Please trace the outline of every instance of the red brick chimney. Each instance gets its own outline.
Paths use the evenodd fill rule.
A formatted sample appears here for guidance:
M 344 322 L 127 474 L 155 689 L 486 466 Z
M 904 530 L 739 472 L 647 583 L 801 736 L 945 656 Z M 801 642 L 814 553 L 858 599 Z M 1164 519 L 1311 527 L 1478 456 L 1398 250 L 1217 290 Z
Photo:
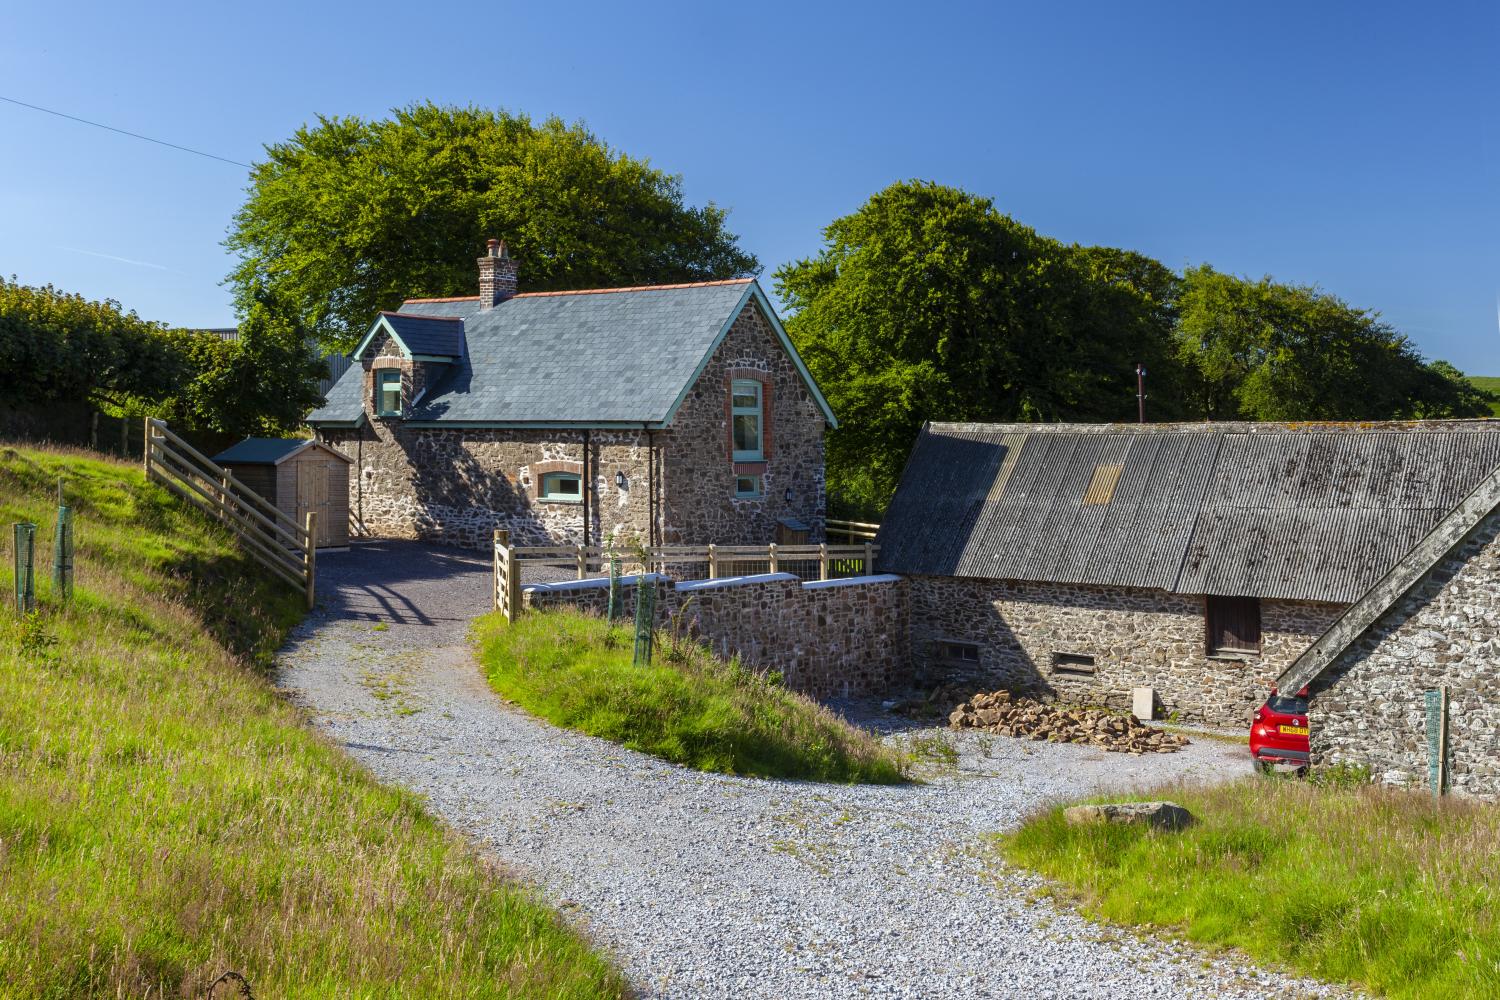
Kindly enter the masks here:
M 518 289 L 517 280 L 518 269 L 516 261 L 508 255 L 505 242 L 492 238 L 487 241 L 487 255 L 478 259 L 479 273 L 479 296 L 482 309 L 489 309 L 515 295 Z

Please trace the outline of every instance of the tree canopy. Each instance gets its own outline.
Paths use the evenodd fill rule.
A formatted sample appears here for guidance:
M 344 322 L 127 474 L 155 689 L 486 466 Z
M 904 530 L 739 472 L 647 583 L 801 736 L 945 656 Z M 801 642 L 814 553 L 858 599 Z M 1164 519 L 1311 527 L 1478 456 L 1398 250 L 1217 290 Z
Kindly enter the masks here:
M 684 204 L 681 179 L 607 146 L 582 125 L 475 107 L 461 108 L 424 103 L 395 110 L 387 120 L 325 117 L 266 150 L 266 159 L 254 167 L 247 200 L 234 218 L 226 245 L 242 259 L 230 276 L 243 311 L 261 294 L 270 294 L 322 342 L 351 347 L 379 309 L 394 309 L 405 296 L 468 296 L 475 293 L 475 263 L 488 237 L 502 237 L 522 261 L 521 282 L 530 291 L 720 279 L 756 273 L 760 265 L 726 228 L 726 212 L 711 203 L 701 208 Z
M 1148 419 L 1355 420 L 1488 415 L 1489 396 L 1444 362 L 1426 362 L 1407 338 L 1372 314 L 1313 288 L 1223 275 L 1204 265 L 1179 275 L 1156 260 L 1130 250 L 1064 244 L 1038 234 L 998 211 L 990 199 L 931 183 L 901 181 L 825 228 L 821 253 L 778 269 L 775 287 L 790 311 L 786 327 L 842 422 L 827 440 L 829 499 L 838 513 L 876 518 L 893 491 L 909 449 L 923 421 L 1126 421 L 1136 419 L 1135 364 L 1147 366 Z
M 818 256 L 783 266 L 776 274 L 776 289 L 791 310 L 787 329 L 842 422 L 827 442 L 830 489 L 841 512 L 871 514 L 884 507 L 920 425 L 926 420 L 1123 420 L 1136 413 L 1134 366 L 1139 361 L 1167 371 L 1175 366 L 1169 309 L 1175 275 L 1152 259 L 1126 251 L 1070 246 L 1045 237 L 1000 213 L 989 199 L 927 182 L 895 183 L 825 229 L 826 246 Z
M 308 410 L 321 401 L 315 385 L 327 368 L 308 348 L 305 332 L 279 318 L 283 313 L 262 300 L 253 305 L 236 341 L 227 341 L 207 331 L 175 329 L 141 319 L 111 300 L 95 301 L 48 286 L 32 287 L 0 280 L 0 367 L 27 375 L 15 381 L 7 403 L 18 408 L 41 408 L 57 402 L 83 401 L 104 412 L 158 415 L 190 428 L 238 435 L 274 435 L 297 429 Z

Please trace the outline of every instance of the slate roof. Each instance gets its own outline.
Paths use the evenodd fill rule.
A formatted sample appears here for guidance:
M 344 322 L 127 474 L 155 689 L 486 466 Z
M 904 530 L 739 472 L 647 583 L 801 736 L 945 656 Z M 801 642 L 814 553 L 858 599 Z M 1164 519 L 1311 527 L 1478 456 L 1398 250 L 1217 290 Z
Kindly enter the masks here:
M 276 438 L 248 438 L 213 456 L 213 462 L 223 465 L 274 465 L 300 450 L 319 444 L 311 439 L 299 438 L 290 439 Z M 334 449 L 326 448 L 341 458 L 348 459 Z
M 1349 602 L 1363 594 L 1500 464 L 1500 423 L 1458 421 L 1375 425 L 1184 424 L 1174 425 L 1016 425 L 930 424 L 921 433 L 880 530 L 881 571 L 1056 583 L 1153 588 L 1183 593 Z
M 407 424 L 481 423 L 602 425 L 617 424 L 661 424 L 667 421 L 743 303 L 754 299 L 770 314 L 770 307 L 753 278 L 705 283 L 563 293 L 522 293 L 488 310 L 480 310 L 478 299 L 412 300 L 387 318 L 402 323 L 418 317 L 455 316 L 461 319 L 465 352 L 407 416 Z M 355 422 L 362 416 L 362 370 L 355 366 L 330 390 L 325 404 L 308 418 L 312 424 Z M 809 377 L 809 388 L 832 422 L 832 415 Z
M 463 353 L 464 321 L 455 315 L 443 315 L 410 314 L 398 312 L 383 312 L 379 315 L 384 318 L 394 333 L 412 354 L 420 355 L 458 357 Z

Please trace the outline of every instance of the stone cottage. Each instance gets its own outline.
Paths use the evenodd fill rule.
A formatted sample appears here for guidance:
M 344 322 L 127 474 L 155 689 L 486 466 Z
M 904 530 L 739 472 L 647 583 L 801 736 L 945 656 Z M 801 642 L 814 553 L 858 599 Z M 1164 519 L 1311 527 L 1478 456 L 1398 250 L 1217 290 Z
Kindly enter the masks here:
M 1429 739 L 1442 727 L 1442 693 L 1447 693 L 1446 786 L 1458 793 L 1500 799 L 1500 469 L 1487 478 L 1278 678 L 1280 690 L 1308 689 L 1313 764 L 1349 764 L 1368 768 L 1377 780 L 1398 785 L 1427 785 L 1438 763 Z
M 1500 465 L 1500 425 L 1479 421 L 1374 424 L 927 425 L 920 435 L 880 531 L 880 570 L 907 577 L 912 663 L 930 679 L 960 678 L 985 686 L 1041 688 L 1073 701 L 1128 707 L 1133 687 L 1153 687 L 1161 709 L 1193 721 L 1244 725 L 1280 674 Z
M 518 292 L 518 265 L 500 241 L 492 239 L 478 263 L 479 296 L 451 299 L 413 299 L 376 317 L 346 371 L 308 421 L 319 437 L 354 460 L 349 502 L 352 519 L 369 533 L 484 547 L 496 528 L 508 529 L 517 544 L 597 544 L 619 534 L 650 544 L 763 544 L 791 529 L 821 539 L 825 515 L 823 432 L 836 425 L 834 415 L 789 339 L 755 279 L 565 292 Z

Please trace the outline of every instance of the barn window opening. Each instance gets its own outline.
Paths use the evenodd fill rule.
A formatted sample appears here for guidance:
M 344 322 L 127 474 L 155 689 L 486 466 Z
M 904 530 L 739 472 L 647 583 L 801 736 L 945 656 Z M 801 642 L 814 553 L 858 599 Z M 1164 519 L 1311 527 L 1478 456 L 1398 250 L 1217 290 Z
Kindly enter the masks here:
M 559 502 L 581 502 L 581 475 L 567 472 L 554 472 L 544 474 L 541 479 L 540 497 L 544 500 Z
M 756 462 L 764 460 L 762 387 L 759 382 L 747 380 L 737 380 L 732 382 L 733 461 L 738 462 Z
M 762 496 L 762 481 L 759 475 L 749 474 L 751 475 L 736 475 L 736 481 L 735 494 L 736 498 L 758 498 Z
M 980 653 L 978 644 L 974 643 L 953 641 L 945 641 L 940 644 L 940 654 L 944 660 L 957 663 L 977 664 L 980 660 Z
M 1052 669 L 1054 673 L 1087 676 L 1093 676 L 1096 672 L 1096 664 L 1094 655 L 1053 651 L 1052 656 Z
M 1205 598 L 1206 642 L 1208 655 L 1255 655 L 1260 653 L 1262 646 L 1260 600 L 1254 597 L 1230 597 L 1210 595 Z
M 385 369 L 377 372 L 377 415 L 384 417 L 401 416 L 401 387 L 402 377 L 399 369 Z

